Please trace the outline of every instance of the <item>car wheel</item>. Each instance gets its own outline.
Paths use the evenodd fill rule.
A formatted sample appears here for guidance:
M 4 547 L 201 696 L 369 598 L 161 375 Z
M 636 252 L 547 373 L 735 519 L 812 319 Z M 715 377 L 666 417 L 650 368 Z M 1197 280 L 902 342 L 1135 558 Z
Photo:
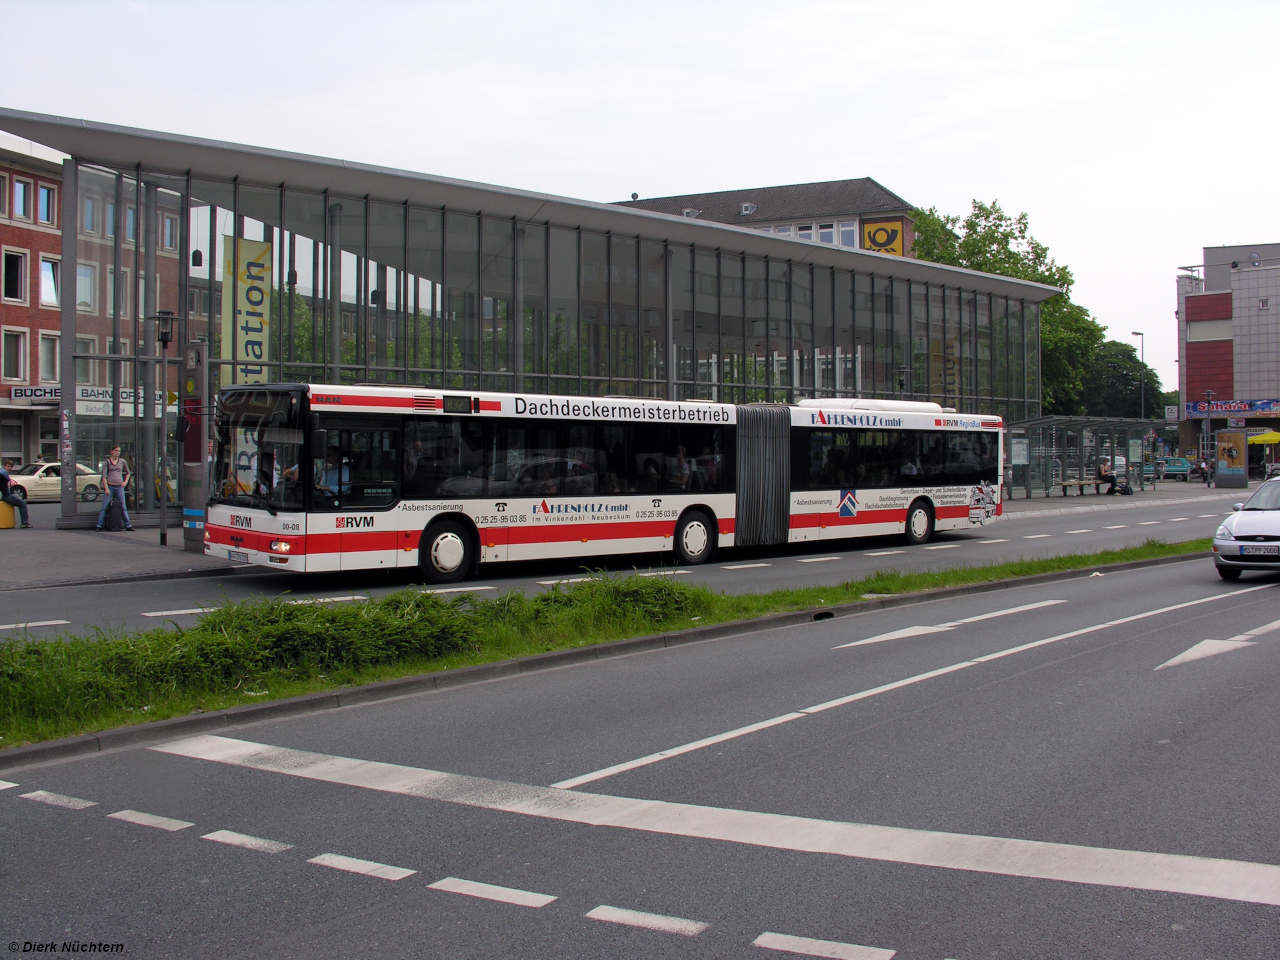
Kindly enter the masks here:
M 27 492 L 25 488 L 19 485 L 11 483 L 10 488 L 10 494 L 16 496 L 25 501 L 27 500 Z
M 457 582 L 467 575 L 473 563 L 474 549 L 471 533 L 461 522 L 454 520 L 445 520 L 431 527 L 423 536 L 420 546 L 420 565 L 428 581 L 441 584 Z
M 95 485 L 88 483 L 81 492 L 82 499 L 86 502 L 91 502 L 96 501 L 100 494 L 100 489 Z
M 682 565 L 697 565 L 706 561 L 711 555 L 714 545 L 714 524 L 704 513 L 695 510 L 685 514 L 678 523 L 674 538 L 674 550 L 677 561 Z
M 1240 579 L 1242 572 L 1240 569 L 1227 567 L 1220 565 L 1216 565 L 1218 575 L 1224 580 L 1231 581 L 1235 581 Z
M 904 535 L 908 544 L 913 545 L 923 544 L 931 538 L 934 531 L 934 521 L 933 514 L 927 502 L 923 500 L 917 500 L 910 505 L 906 520 Z

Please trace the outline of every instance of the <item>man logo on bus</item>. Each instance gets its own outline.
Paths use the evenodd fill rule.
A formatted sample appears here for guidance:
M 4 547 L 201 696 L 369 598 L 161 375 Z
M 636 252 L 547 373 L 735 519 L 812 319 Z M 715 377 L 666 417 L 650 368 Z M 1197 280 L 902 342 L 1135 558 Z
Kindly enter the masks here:
M 846 490 L 842 492 L 842 498 L 839 505 L 838 516 L 845 518 L 853 518 L 857 516 L 858 502 L 856 498 L 856 491 L 852 490 Z

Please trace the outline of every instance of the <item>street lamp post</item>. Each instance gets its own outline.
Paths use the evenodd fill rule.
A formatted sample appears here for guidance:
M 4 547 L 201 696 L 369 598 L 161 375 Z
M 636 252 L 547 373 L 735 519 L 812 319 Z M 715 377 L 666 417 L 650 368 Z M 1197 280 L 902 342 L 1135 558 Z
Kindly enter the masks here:
M 162 309 L 153 319 L 157 321 L 157 339 L 162 347 L 162 358 L 160 382 L 161 408 L 160 431 L 161 459 L 160 502 L 160 533 L 159 542 L 161 546 L 167 546 L 167 522 L 168 476 L 169 472 L 167 450 L 167 395 L 168 391 L 167 370 L 167 351 L 172 338 L 173 330 L 174 312 Z
M 1208 458 L 1208 452 L 1209 439 L 1211 432 L 1211 426 L 1210 421 L 1212 413 L 1210 408 L 1215 391 L 1211 390 L 1206 390 L 1202 392 L 1206 398 L 1207 406 L 1205 413 L 1205 418 L 1203 422 L 1204 428 L 1202 432 L 1202 456 Z
M 1145 337 L 1143 333 L 1139 331 L 1133 331 L 1132 335 L 1140 338 L 1140 361 L 1141 365 L 1140 376 L 1140 419 L 1145 419 Z

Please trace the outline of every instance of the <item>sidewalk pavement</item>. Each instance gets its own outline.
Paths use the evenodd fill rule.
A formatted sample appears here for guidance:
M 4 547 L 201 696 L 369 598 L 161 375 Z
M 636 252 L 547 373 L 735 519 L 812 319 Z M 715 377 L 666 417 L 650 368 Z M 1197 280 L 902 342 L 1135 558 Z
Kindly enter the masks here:
M 169 546 L 160 548 L 158 527 L 119 533 L 53 529 L 59 508 L 53 504 L 33 504 L 32 511 L 33 530 L 0 530 L 0 591 L 48 586 L 221 576 L 268 572 L 259 566 L 248 567 L 184 551 L 181 527 L 169 528 Z M 1249 490 L 1218 490 L 1187 483 L 1164 483 L 1159 488 L 1124 497 L 1093 494 L 1004 501 L 1004 517 L 1010 520 L 1102 511 L 1114 511 L 1154 506 L 1210 502 L 1228 504 L 1248 498 Z

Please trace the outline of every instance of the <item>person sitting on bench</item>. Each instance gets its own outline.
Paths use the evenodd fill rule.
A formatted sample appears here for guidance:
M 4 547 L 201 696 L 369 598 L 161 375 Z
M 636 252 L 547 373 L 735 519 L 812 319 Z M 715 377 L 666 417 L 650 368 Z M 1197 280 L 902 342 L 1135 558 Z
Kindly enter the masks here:
M 1111 465 L 1110 458 L 1104 457 L 1100 459 L 1098 470 L 1098 475 L 1099 483 L 1109 483 L 1109 487 L 1106 494 L 1115 494 L 1117 479 Z

